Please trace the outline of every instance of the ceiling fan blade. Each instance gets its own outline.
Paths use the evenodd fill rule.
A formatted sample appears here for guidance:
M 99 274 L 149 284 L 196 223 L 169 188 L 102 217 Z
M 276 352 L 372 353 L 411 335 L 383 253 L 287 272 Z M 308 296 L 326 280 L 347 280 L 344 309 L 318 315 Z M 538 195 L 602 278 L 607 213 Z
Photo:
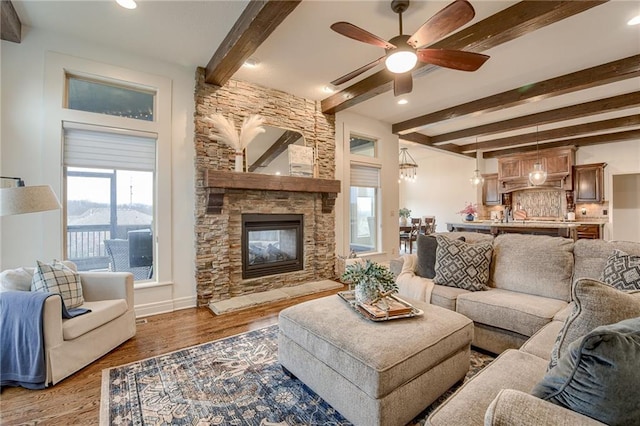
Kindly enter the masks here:
M 338 86 L 352 79 L 374 67 L 380 63 L 384 60 L 386 56 L 382 56 L 374 61 L 359 68 L 329 83 L 335 86 Z
M 436 41 L 472 20 L 475 15 L 475 11 L 472 5 L 466 0 L 456 0 L 441 10 L 424 23 L 409 39 L 407 43 L 415 48 L 421 47 Z
M 349 38 L 366 43 L 386 49 L 391 49 L 397 47 L 392 44 L 369 32 L 350 23 L 341 21 L 342 22 L 337 22 L 331 25 L 331 29 L 340 34 Z
M 489 58 L 487 55 L 471 52 L 455 50 L 441 49 L 418 49 L 416 52 L 420 61 L 442 67 L 465 71 L 475 71 L 481 67 Z
M 412 90 L 413 85 L 412 80 L 412 76 L 411 72 L 407 72 L 402 74 L 396 74 L 394 78 L 394 96 L 399 96 L 403 94 L 410 93 Z

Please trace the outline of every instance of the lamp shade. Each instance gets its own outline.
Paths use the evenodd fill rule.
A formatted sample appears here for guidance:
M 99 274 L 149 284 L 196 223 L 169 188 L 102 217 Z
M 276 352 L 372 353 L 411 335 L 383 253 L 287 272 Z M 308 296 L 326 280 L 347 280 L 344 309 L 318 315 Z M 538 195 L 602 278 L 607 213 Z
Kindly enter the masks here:
M 0 188 L 0 216 L 5 216 L 36 212 L 59 209 L 61 206 L 55 194 L 49 185 L 43 185 L 41 186 L 27 186 L 8 188 Z

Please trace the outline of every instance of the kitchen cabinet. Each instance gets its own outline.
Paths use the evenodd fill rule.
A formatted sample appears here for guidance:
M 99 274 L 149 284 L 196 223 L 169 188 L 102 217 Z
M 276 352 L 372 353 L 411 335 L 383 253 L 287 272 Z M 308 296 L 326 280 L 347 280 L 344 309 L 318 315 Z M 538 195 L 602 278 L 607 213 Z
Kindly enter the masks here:
M 597 163 L 593 164 L 581 165 L 573 167 L 575 188 L 575 203 L 599 203 L 605 201 L 604 190 L 604 168 L 606 167 L 606 163 Z
M 600 239 L 601 235 L 600 231 L 601 225 L 595 224 L 581 224 L 576 228 L 577 234 L 577 239 Z
M 506 156 L 498 158 L 498 184 L 499 192 L 504 193 L 533 187 L 530 183 L 528 178 L 529 172 L 533 170 L 534 164 L 539 161 L 542 165 L 543 169 L 547 172 L 547 182 L 537 187 L 542 188 L 551 188 L 567 190 L 573 190 L 573 166 L 575 162 L 575 146 L 557 148 L 543 149 L 538 152 L 533 151 L 525 153 Z
M 498 182 L 498 176 L 497 172 L 492 174 L 483 174 L 482 176 L 484 180 L 482 190 L 482 200 L 484 205 L 498 205 L 502 204 L 501 199 L 501 195 L 499 191 Z

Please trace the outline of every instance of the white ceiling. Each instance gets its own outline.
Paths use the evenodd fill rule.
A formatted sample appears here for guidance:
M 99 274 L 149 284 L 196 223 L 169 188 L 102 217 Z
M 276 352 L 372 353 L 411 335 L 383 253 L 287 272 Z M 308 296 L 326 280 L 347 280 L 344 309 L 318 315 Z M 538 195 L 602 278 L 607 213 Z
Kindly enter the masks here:
M 410 103 L 398 106 L 392 92 L 385 93 L 351 108 L 351 111 L 389 123 L 394 123 L 487 96 L 640 53 L 640 26 L 627 26 L 626 21 L 640 13 L 640 1 L 614 0 L 484 52 L 492 57 L 475 73 L 439 69 L 415 79 L 413 92 L 404 96 Z M 24 25 L 46 29 L 99 43 L 108 46 L 190 67 L 205 66 L 246 5 L 248 1 L 140 1 L 137 10 L 124 10 L 113 1 L 12 1 Z M 321 90 L 330 81 L 383 55 L 382 49 L 349 39 L 330 30 L 329 26 L 335 21 L 348 21 L 388 40 L 398 33 L 397 15 L 390 10 L 390 1 L 334 1 L 304 0 L 253 54 L 261 63 L 256 69 L 240 69 L 234 77 L 277 89 L 310 99 L 319 100 L 329 96 Z M 531 113 L 640 90 L 640 77 L 628 80 L 544 100 L 534 100 L 520 106 L 477 116 L 468 116 L 435 124 L 420 131 L 430 136 Z M 409 34 L 451 1 L 413 1 L 404 16 L 404 32 Z M 477 13 L 470 25 L 512 5 L 515 1 L 470 0 Z M 571 124 L 640 113 L 639 107 L 628 110 L 579 120 L 572 120 Z M 563 127 L 568 123 L 556 123 L 539 129 Z M 459 140 L 460 145 L 474 140 Z M 362 78 L 378 70 L 374 68 Z

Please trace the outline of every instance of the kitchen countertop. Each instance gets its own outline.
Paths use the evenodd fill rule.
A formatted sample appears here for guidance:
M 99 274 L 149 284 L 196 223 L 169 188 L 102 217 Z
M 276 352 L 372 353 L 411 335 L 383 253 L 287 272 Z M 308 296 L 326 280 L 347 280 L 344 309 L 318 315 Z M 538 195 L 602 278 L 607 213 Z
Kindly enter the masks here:
M 461 226 L 467 226 L 471 225 L 486 226 L 513 227 L 523 227 L 521 226 L 536 228 L 555 228 L 576 227 L 582 225 L 598 225 L 602 226 L 607 222 L 594 220 L 592 221 L 553 221 L 533 220 L 501 222 L 497 222 L 490 220 L 479 220 L 477 221 L 466 221 L 451 223 L 452 225 Z

